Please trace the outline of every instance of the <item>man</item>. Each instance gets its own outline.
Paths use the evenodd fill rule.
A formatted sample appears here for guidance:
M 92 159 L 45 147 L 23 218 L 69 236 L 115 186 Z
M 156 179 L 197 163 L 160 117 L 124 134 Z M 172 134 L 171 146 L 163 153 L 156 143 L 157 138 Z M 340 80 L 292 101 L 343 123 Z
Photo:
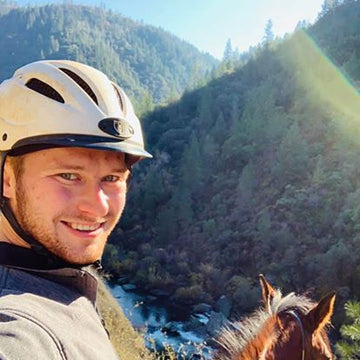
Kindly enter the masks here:
M 108 237 L 120 217 L 125 205 L 126 191 L 132 165 L 139 160 L 152 157 L 144 148 L 141 126 L 125 93 L 102 73 L 94 68 L 72 61 L 39 61 L 20 68 L 12 78 L 0 84 L 0 146 L 1 158 L 0 287 L 0 356 L 1 360 L 40 359 L 107 359 L 117 359 L 96 311 L 97 281 L 87 268 L 98 264 Z

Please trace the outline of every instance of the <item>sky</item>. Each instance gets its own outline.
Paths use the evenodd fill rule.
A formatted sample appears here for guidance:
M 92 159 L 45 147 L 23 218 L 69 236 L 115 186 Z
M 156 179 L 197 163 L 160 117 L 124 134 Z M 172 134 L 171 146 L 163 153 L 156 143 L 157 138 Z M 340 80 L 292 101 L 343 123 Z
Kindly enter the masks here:
M 265 27 L 270 18 L 272 22 L 274 35 L 280 36 L 293 31 L 299 21 L 304 20 L 313 23 L 321 10 L 321 6 L 324 0 L 72 0 L 73 3 L 91 4 L 111 9 L 135 20 L 142 21 L 146 24 L 159 27 L 196 46 L 199 50 L 209 53 L 219 59 L 223 56 L 226 43 L 230 38 L 233 50 L 237 49 L 242 52 L 262 41 Z M 17 0 L 17 4 L 29 4 L 62 3 L 66 0 Z

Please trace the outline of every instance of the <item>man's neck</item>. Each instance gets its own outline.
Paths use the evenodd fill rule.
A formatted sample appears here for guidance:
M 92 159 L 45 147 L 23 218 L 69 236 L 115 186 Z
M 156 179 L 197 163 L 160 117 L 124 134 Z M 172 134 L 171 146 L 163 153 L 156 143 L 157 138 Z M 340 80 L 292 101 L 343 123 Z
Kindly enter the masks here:
M 5 242 L 14 245 L 27 248 L 31 248 L 29 247 L 31 246 L 22 239 L 16 233 L 12 228 L 6 219 L 1 213 L 0 216 L 0 242 Z

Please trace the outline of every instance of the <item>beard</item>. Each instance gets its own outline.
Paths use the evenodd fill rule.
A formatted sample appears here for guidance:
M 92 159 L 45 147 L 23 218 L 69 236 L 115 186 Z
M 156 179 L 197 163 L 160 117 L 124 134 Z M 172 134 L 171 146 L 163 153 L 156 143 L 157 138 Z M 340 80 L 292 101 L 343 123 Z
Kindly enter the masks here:
M 16 218 L 22 229 L 25 233 L 29 235 L 48 250 L 54 254 L 62 258 L 61 254 L 67 253 L 65 247 L 54 238 L 54 234 L 49 230 L 42 226 L 41 221 L 42 221 L 41 217 L 37 215 L 35 209 L 32 209 L 31 203 L 28 195 L 22 183 L 19 183 L 16 190 Z

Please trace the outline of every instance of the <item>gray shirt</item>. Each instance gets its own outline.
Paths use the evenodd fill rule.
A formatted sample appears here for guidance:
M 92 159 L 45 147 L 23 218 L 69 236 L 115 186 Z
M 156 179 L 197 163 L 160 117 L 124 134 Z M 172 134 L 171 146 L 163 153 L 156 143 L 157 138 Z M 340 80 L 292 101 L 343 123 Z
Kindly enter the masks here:
M 108 338 L 107 334 L 95 309 L 97 286 L 97 279 L 87 271 L 82 269 L 66 268 L 51 270 L 45 270 L 23 269 L 16 267 L 0 265 L 0 360 L 56 360 L 60 359 L 83 360 L 113 360 L 118 359 Z

